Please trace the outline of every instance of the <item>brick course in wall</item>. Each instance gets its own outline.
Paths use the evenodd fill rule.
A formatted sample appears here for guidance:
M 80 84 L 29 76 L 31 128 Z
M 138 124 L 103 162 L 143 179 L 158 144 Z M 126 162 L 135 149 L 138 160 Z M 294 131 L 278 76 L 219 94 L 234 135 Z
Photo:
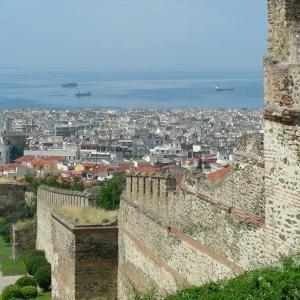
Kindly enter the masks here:
M 36 245 L 37 249 L 44 250 L 47 259 L 51 264 L 52 258 L 51 233 L 51 214 L 57 207 L 62 206 L 78 206 L 82 207 L 95 206 L 95 197 L 88 193 L 82 192 L 62 190 L 49 187 L 45 186 L 38 187 L 37 200 L 37 236 Z
M 177 189 L 169 175 L 158 174 L 149 177 L 144 174 L 131 174 L 127 179 L 126 190 L 123 194 L 119 216 L 120 231 L 119 236 L 119 275 L 118 287 L 119 299 L 132 299 L 132 285 L 146 291 L 154 288 L 161 294 L 171 292 L 186 285 L 199 285 L 205 282 L 235 276 L 247 270 L 268 264 L 282 256 L 299 252 L 300 248 L 300 18 L 300 0 L 268 0 L 269 24 L 268 54 L 264 59 L 265 79 L 264 135 L 262 140 L 259 136 L 254 138 L 242 137 L 242 143 L 235 153 L 235 163 L 223 177 L 210 182 L 187 176 Z
M 190 180 L 186 180 L 174 191 L 173 179 L 167 176 L 148 177 L 144 174 L 133 174 L 127 178 L 127 189 L 123 194 L 119 216 L 120 231 L 119 240 L 119 299 L 130 299 L 132 286 L 136 281 L 136 287 L 146 291 L 154 288 L 164 294 L 179 288 L 203 283 L 212 280 L 231 277 L 242 273 L 246 270 L 259 266 L 263 255 L 263 236 L 264 220 L 258 216 L 234 206 L 230 206 L 207 195 L 205 189 L 201 195 L 198 185 L 194 185 Z M 151 194 L 144 193 L 142 189 L 139 195 L 135 186 L 138 182 L 145 182 L 145 189 Z M 158 196 L 165 193 L 167 187 L 169 187 L 167 197 Z M 160 178 L 160 183 L 152 184 L 156 178 Z M 246 250 L 248 255 L 243 256 Z M 156 189 L 160 188 L 160 194 Z
M 52 241 L 53 251 L 52 274 L 52 299 L 57 300 L 80 300 L 105 299 L 110 300 L 117 299 L 117 281 L 118 259 L 118 230 L 117 226 L 113 224 L 101 225 L 73 225 L 57 214 L 52 213 Z

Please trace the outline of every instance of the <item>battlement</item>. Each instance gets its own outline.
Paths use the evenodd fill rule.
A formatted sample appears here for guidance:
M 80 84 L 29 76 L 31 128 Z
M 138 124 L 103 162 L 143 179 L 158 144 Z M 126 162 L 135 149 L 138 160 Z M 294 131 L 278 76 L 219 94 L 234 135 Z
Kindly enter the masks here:
M 127 176 L 126 181 L 126 188 L 122 196 L 122 200 L 133 204 L 140 205 L 145 209 L 149 209 L 159 214 L 168 215 L 172 214 L 172 204 L 175 198 L 176 190 L 176 179 L 166 172 L 158 172 L 154 174 L 140 173 L 132 173 Z
M 155 199 L 162 198 L 167 199 L 175 193 L 176 189 L 176 179 L 169 174 L 165 172 L 158 172 L 154 174 L 140 173 L 132 173 L 126 177 L 126 194 L 130 199 L 134 201 L 138 201 L 155 198 Z
M 176 179 L 169 174 L 165 172 L 160 172 L 150 175 L 146 173 L 132 173 L 126 177 L 126 195 L 133 200 L 137 201 L 144 200 L 147 198 L 162 198 L 166 199 L 176 191 Z
M 46 186 L 42 186 L 38 188 L 38 202 L 42 202 L 46 205 L 54 207 L 63 206 L 83 206 L 81 207 L 95 206 L 96 202 L 95 198 L 92 194 L 84 192 L 64 190 L 62 189 L 58 189 Z

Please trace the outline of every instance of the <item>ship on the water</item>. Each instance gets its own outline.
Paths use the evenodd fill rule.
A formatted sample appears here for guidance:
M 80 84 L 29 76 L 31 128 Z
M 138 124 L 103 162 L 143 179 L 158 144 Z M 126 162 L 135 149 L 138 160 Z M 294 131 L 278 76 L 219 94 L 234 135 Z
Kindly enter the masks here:
M 218 84 L 217 83 L 215 90 L 218 91 L 232 91 L 235 89 L 232 87 L 223 87 Z
M 92 93 L 90 92 L 82 92 L 78 91 L 75 95 L 77 97 L 83 97 L 92 96 Z
M 69 88 L 78 87 L 78 84 L 74 82 L 66 82 L 62 84 L 62 87 L 65 88 Z

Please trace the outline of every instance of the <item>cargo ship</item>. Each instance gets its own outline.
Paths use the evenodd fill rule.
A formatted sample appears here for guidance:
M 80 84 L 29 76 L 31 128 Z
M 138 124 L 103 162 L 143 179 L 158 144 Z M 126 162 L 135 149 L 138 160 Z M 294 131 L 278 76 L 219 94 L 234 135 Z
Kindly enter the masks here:
M 85 92 L 83 93 L 79 91 L 74 95 L 77 97 L 83 97 L 92 96 L 92 93 L 90 92 Z
M 69 88 L 78 87 L 78 84 L 73 82 L 66 82 L 62 84 L 62 87 L 65 88 Z
M 222 87 L 218 84 L 217 83 L 215 90 L 218 91 L 233 91 L 234 89 L 235 88 L 229 87 Z

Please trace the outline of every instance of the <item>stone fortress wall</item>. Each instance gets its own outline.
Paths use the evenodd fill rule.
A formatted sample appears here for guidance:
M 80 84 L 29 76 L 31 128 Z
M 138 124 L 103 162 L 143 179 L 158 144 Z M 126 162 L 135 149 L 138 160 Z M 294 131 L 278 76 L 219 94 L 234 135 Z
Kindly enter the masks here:
M 26 186 L 22 184 L 19 184 L 14 181 L 10 181 L 6 179 L 1 179 L 0 182 L 1 193 L 0 196 L 0 217 L 4 217 L 5 218 L 11 215 L 12 214 L 17 213 L 25 208 L 26 204 L 25 200 L 25 196 Z
M 221 179 L 210 182 L 203 179 L 187 178 L 175 189 L 173 179 L 159 174 L 153 178 L 143 174 L 131 174 L 127 179 L 126 191 L 123 195 L 119 216 L 119 270 L 118 293 L 119 299 L 132 299 L 132 285 L 138 289 L 146 291 L 154 288 L 162 294 L 173 291 L 183 286 L 199 285 L 203 283 L 233 276 L 277 260 L 283 255 L 289 255 L 299 252 L 300 248 L 300 0 L 268 0 L 269 26 L 268 55 L 264 58 L 265 80 L 264 133 L 263 138 L 244 137 L 244 141 L 237 150 L 231 171 Z
M 157 173 L 151 176 L 143 173 L 132 173 L 127 177 L 125 190 L 122 196 L 119 214 L 119 234 L 118 299 L 132 299 L 133 287 L 143 291 L 154 289 L 163 294 L 185 287 L 234 276 L 269 263 L 283 255 L 299 252 L 300 246 L 300 62 L 300 0 L 268 0 L 269 14 L 269 52 L 264 61 L 265 67 L 265 85 L 264 136 L 244 136 L 235 154 L 235 162 L 230 171 L 221 178 L 210 181 L 192 176 L 187 176 L 177 187 L 175 179 L 164 173 Z M 97 279 L 103 274 L 112 279 L 106 286 L 110 286 L 116 273 L 114 258 L 110 258 L 102 251 L 103 247 L 115 249 L 116 235 L 115 229 L 72 227 L 52 211 L 60 205 L 81 206 L 95 206 L 95 199 L 87 193 L 70 192 L 42 187 L 38 189 L 37 230 L 37 248 L 45 250 L 47 259 L 52 263 L 54 297 L 58 298 L 74 299 L 83 292 L 92 292 L 93 285 L 97 288 L 101 285 Z M 89 259 L 101 262 L 96 269 L 90 269 Z M 106 259 L 111 260 L 108 265 L 107 273 L 103 270 Z M 85 277 L 86 271 L 94 275 Z M 104 240 L 108 243 L 102 247 Z M 67 287 L 64 292 L 62 286 Z
M 268 2 L 269 8 L 269 52 L 264 61 L 265 69 L 265 103 L 264 116 L 265 120 L 264 141 L 265 180 L 266 214 L 266 241 L 267 253 L 271 253 L 275 258 L 280 256 L 289 254 L 299 250 L 300 244 L 300 0 L 292 0 L 278 1 L 273 0 Z
M 30 250 L 34 250 L 36 245 L 36 224 L 34 223 L 30 226 L 24 228 L 20 227 L 18 223 L 12 225 L 11 232 L 12 255 L 12 259 L 16 260 L 20 259 L 24 253 L 25 253 Z
M 127 177 L 126 190 L 122 198 L 119 216 L 119 299 L 131 299 L 132 283 L 139 289 L 146 291 L 154 288 L 164 294 L 186 286 L 197 285 L 209 281 L 234 276 L 261 265 L 264 258 L 263 235 L 264 221 L 263 178 L 264 168 L 261 162 L 261 158 L 239 152 L 240 161 L 230 173 L 220 181 L 210 184 L 201 180 L 197 183 L 193 176 L 185 178 L 182 184 L 176 187 L 175 179 L 167 175 L 159 174 L 152 176 L 145 174 L 132 174 Z M 242 189 L 246 181 L 249 185 L 249 190 Z
M 74 225 L 67 221 L 60 215 L 53 213 L 51 222 L 52 234 L 53 257 L 52 264 L 52 299 L 56 300 L 71 300 L 78 299 L 83 300 L 102 299 L 106 299 L 110 300 L 117 299 L 117 282 L 118 260 L 118 229 L 116 224 L 96 225 Z
M 47 259 L 51 264 L 53 251 L 52 252 L 51 233 L 51 215 L 54 210 L 58 207 L 63 206 L 78 206 L 82 207 L 95 206 L 95 197 L 88 193 L 82 192 L 62 190 L 63 189 L 57 189 L 45 186 L 38 187 L 37 200 L 37 231 L 36 248 L 39 249 L 44 250 Z

